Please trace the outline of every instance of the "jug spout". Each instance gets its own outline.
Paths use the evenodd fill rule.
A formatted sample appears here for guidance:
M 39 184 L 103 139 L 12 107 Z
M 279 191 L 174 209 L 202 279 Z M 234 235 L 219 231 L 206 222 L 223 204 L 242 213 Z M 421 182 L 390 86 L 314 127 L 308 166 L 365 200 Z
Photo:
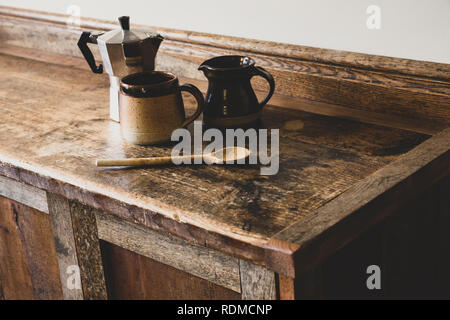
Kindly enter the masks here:
M 164 39 L 165 38 L 158 34 L 156 36 L 152 38 L 153 44 L 155 49 L 155 53 L 159 48 L 161 43 Z
M 198 70 L 205 72 L 208 68 L 207 67 L 205 64 L 201 64 L 198 68 Z
M 150 71 L 154 70 L 155 66 L 155 59 L 161 43 L 165 39 L 161 35 L 157 34 L 156 35 L 149 37 L 144 40 L 140 42 L 140 46 L 142 61 L 143 71 Z
M 142 50 L 143 56 L 146 58 L 151 59 L 155 59 L 157 53 L 159 49 L 161 43 L 164 39 L 161 35 L 157 34 L 144 40 L 140 43 Z
M 206 77 L 209 78 L 210 75 L 214 68 L 206 63 L 208 61 L 204 61 L 198 68 L 198 70 L 203 72 Z

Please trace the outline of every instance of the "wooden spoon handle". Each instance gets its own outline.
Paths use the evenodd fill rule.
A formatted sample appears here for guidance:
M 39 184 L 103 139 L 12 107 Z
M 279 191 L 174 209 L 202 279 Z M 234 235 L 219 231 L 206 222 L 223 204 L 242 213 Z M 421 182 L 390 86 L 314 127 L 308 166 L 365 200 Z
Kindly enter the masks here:
M 109 166 L 139 166 L 154 165 L 167 164 L 172 163 L 171 157 L 155 157 L 153 158 L 140 158 L 118 159 L 100 159 L 96 161 L 96 165 L 100 167 Z
M 192 155 L 190 156 L 179 156 L 173 157 L 169 156 L 165 157 L 140 158 L 116 159 L 99 159 L 95 162 L 98 167 L 113 166 L 129 166 L 133 167 L 138 166 L 149 166 L 153 165 L 172 164 L 174 159 L 184 160 L 187 159 L 193 159 L 200 156 Z

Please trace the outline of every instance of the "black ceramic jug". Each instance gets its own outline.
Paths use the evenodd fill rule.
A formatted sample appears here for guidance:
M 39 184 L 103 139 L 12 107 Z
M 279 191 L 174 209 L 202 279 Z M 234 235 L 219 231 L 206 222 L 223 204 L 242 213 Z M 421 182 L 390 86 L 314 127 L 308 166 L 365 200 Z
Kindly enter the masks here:
M 204 62 L 200 65 L 199 70 L 203 71 L 209 82 L 208 88 L 206 96 L 203 120 L 207 127 L 226 128 L 249 127 L 257 123 L 260 117 L 262 109 L 267 103 L 273 94 L 275 87 L 274 79 L 270 73 L 263 68 L 255 66 L 254 60 L 244 56 L 231 55 L 227 56 L 221 56 L 210 59 Z M 267 80 L 270 86 L 269 93 L 262 102 L 258 102 L 250 81 L 253 76 L 262 76 Z

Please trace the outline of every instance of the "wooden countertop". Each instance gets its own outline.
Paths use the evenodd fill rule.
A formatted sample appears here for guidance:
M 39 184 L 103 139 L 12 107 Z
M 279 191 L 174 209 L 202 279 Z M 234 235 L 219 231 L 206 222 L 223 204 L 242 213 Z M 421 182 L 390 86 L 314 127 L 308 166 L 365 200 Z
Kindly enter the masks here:
M 95 166 L 95 159 L 160 156 L 170 154 L 171 146 L 155 146 L 147 147 L 130 145 L 121 140 L 119 124 L 108 120 L 108 80 L 106 75 L 99 76 L 81 68 L 9 55 L 0 53 L 0 124 L 0 173 L 50 191 L 63 195 L 137 223 L 181 237 L 265 265 L 263 249 L 269 240 L 291 225 L 308 221 L 324 205 L 426 140 L 431 136 L 409 131 L 325 116 L 269 105 L 263 112 L 263 124 L 269 128 L 280 128 L 280 157 L 279 174 L 272 176 L 260 176 L 258 166 L 174 166 L 132 169 L 102 169 Z M 297 132 L 284 129 L 286 121 L 301 120 L 305 126 Z

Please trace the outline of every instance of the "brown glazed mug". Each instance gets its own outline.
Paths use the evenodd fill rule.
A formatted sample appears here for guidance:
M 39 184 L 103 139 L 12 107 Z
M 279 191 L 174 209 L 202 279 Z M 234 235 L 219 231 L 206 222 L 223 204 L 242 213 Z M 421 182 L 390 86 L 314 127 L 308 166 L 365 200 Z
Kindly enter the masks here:
M 204 99 L 202 94 L 197 87 L 190 84 L 179 85 L 178 78 L 173 74 L 166 72 L 156 71 L 133 74 L 123 77 L 120 82 L 119 111 L 120 123 L 122 135 L 128 142 L 141 145 L 162 143 L 170 140 L 172 133 L 175 129 L 185 127 L 199 117 L 203 110 L 204 106 Z M 197 108 L 193 115 L 186 119 L 184 105 L 181 93 L 183 91 L 187 92 L 193 95 L 197 102 Z

